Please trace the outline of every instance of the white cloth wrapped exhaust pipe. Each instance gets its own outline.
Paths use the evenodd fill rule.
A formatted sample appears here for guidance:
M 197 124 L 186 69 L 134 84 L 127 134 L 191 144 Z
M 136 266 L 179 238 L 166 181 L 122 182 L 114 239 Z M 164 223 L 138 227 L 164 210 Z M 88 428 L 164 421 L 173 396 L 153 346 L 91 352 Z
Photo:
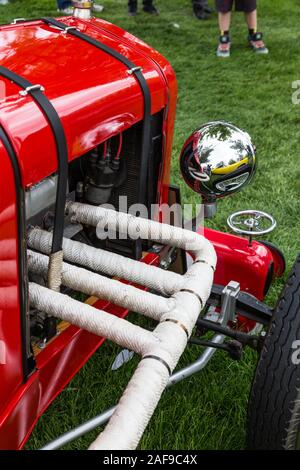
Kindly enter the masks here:
M 135 261 L 114 253 L 107 253 L 107 251 L 89 246 L 85 244 L 64 238 L 63 241 L 63 255 L 65 260 L 78 265 L 86 267 L 96 272 L 100 272 L 110 276 L 115 276 L 126 280 L 149 288 L 165 295 L 171 295 L 180 290 L 182 283 L 182 276 L 176 273 L 168 272 L 154 266 L 148 265 L 144 263 L 137 263 Z M 52 234 L 38 228 L 34 228 L 29 231 L 28 238 L 28 245 L 29 247 L 46 254 L 50 254 L 52 243 Z
M 116 211 L 102 207 L 98 207 L 80 203 L 72 202 L 66 203 L 66 211 L 71 217 L 71 221 L 95 227 L 102 229 L 114 227 L 120 234 L 138 236 L 142 239 L 150 240 L 167 245 L 178 247 L 196 254 L 201 251 L 202 260 L 212 263 L 216 257 L 213 246 L 202 236 L 192 231 L 187 230 L 174 226 L 138 217 L 125 213 Z
M 174 298 L 169 299 L 144 291 L 133 286 L 128 285 L 116 280 L 108 278 L 79 267 L 73 266 L 67 263 L 62 263 L 62 284 L 76 291 L 100 298 L 114 303 L 132 311 L 140 313 L 155 320 L 159 321 L 163 314 L 171 311 L 176 306 L 176 302 Z M 28 268 L 30 272 L 46 277 L 48 271 L 49 257 L 39 253 L 28 250 Z
M 184 289 L 192 290 L 202 298 L 203 296 L 203 288 L 202 279 L 207 276 L 207 272 L 212 273 L 216 258 L 214 250 L 208 241 L 201 236 L 192 232 L 193 239 L 199 238 L 198 245 L 203 244 L 209 247 L 212 257 L 211 263 L 196 263 L 192 265 L 184 276 L 152 266 L 126 258 L 122 256 L 89 246 L 82 243 L 67 239 L 63 239 L 63 249 L 64 259 L 77 265 L 81 265 L 94 271 L 98 271 L 149 287 L 155 288 L 155 290 L 164 294 L 168 291 L 172 294 L 172 298 L 176 300 L 177 293 Z M 48 232 L 35 228 L 28 233 L 28 243 L 29 247 L 47 254 L 51 252 L 52 238 L 52 234 Z M 163 314 L 165 307 L 160 313 L 154 305 L 150 313 L 146 303 L 141 313 L 155 319 L 164 318 Z M 107 294 L 113 289 L 114 285 L 107 283 L 110 281 L 106 279 L 102 286 L 100 282 L 98 288 L 102 290 L 104 298 L 110 299 Z M 195 261 L 203 259 L 202 253 L 206 251 L 201 249 L 193 253 Z M 127 307 L 123 302 L 119 303 L 126 308 L 132 308 L 132 310 L 137 311 L 135 307 Z M 210 289 L 209 288 L 206 293 L 209 297 Z M 115 297 L 113 302 L 117 303 Z M 188 231 L 180 230 L 184 232 Z
M 99 222 L 103 227 L 115 225 L 120 233 L 126 232 L 129 224 L 132 230 L 138 230 L 141 238 L 153 240 L 190 251 L 196 261 L 184 276 L 173 275 L 157 268 L 146 266 L 139 262 L 134 261 L 80 244 L 70 241 L 63 243 L 64 258 L 76 263 L 81 259 L 81 264 L 93 269 L 95 265 L 91 253 L 96 257 L 100 254 L 106 263 L 105 270 L 100 264 L 97 270 L 151 287 L 161 292 L 172 294 L 176 302 L 175 308 L 161 316 L 160 323 L 152 333 L 154 342 L 147 343 L 147 352 L 142 353 L 142 359 L 127 387 L 113 415 L 105 429 L 93 443 L 89 449 L 135 449 L 167 384 L 169 375 L 175 367 L 186 346 L 188 338 L 195 324 L 201 309 L 205 304 L 211 291 L 216 258 L 212 245 L 200 235 L 178 228 L 96 207 L 75 203 L 69 203 L 68 208 L 73 220 L 96 227 Z M 29 245 L 44 252 L 46 237 L 42 231 L 32 230 L 29 235 Z M 30 294 L 35 296 L 35 302 L 43 307 L 45 293 L 36 289 L 46 289 L 35 285 L 30 285 Z M 55 306 L 58 317 L 60 308 L 67 310 L 64 304 L 70 301 L 63 300 L 63 305 L 58 305 L 58 297 L 63 295 L 47 290 L 49 303 L 55 295 Z M 83 260 L 77 252 L 84 248 L 90 257 Z M 107 266 L 115 256 L 123 266 Z M 155 281 L 147 276 L 156 276 Z M 47 314 L 52 312 L 50 305 Z M 120 274 L 126 272 L 129 276 Z M 36 246 L 43 246 L 44 250 Z M 134 276 L 131 275 L 133 269 Z
M 153 333 L 146 330 L 125 320 L 113 315 L 71 298 L 67 295 L 61 294 L 34 283 L 29 283 L 29 287 L 30 303 L 32 307 L 37 309 L 50 315 L 70 323 L 90 332 L 111 340 L 122 347 L 130 349 L 141 355 L 145 354 L 146 351 L 152 350 L 153 345 L 160 342 Z
M 187 336 L 181 325 L 183 323 L 186 328 L 191 331 L 198 317 L 200 308 L 199 300 L 192 293 L 182 292 L 177 295 L 180 303 L 170 317 L 178 322 L 161 322 L 153 332 L 162 342 L 142 359 L 126 388 L 113 415 L 104 430 L 90 446 L 90 450 L 130 450 L 136 448 L 168 382 L 170 376 L 187 345 Z M 183 313 L 187 309 L 189 313 L 189 322 Z M 182 323 L 183 316 L 186 318 Z

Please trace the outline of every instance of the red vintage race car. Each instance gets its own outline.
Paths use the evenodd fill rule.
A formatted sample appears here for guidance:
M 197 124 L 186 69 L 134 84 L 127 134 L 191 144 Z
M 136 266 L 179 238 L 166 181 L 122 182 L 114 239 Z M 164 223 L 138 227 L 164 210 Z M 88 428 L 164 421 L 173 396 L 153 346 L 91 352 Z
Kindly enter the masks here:
M 56 19 L 20 20 L 0 27 L 1 53 L 0 155 L 2 164 L 0 199 L 0 449 L 21 449 L 44 411 L 106 338 L 141 356 L 141 360 L 120 401 L 115 407 L 46 445 L 44 449 L 55 449 L 107 421 L 107 425 L 90 449 L 135 449 L 165 388 L 201 370 L 219 348 L 238 361 L 245 346 L 256 349 L 260 356 L 250 396 L 248 418 L 248 447 L 256 449 L 293 449 L 300 446 L 300 412 L 297 343 L 300 328 L 299 309 L 300 261 L 296 263 L 275 310 L 266 305 L 264 299 L 275 277 L 281 277 L 285 269 L 284 256 L 272 243 L 255 241 L 254 236 L 268 234 L 277 224 L 270 215 L 254 210 L 232 214 L 227 221 L 235 235 L 204 228 L 198 218 L 183 222 L 179 189 L 169 184 L 171 156 L 177 94 L 176 78 L 170 64 L 157 52 L 132 35 L 105 21 L 89 17 L 88 1 L 74 10 L 74 17 Z M 257 161 L 256 151 L 248 134 L 233 125 L 219 121 L 200 126 L 185 143 L 180 158 L 181 173 L 186 183 L 201 196 L 203 217 L 213 217 L 218 199 L 242 189 L 254 177 Z M 187 344 L 197 344 L 205 348 L 195 363 L 173 372 Z M 152 332 L 124 319 L 130 310 L 151 318 L 155 325 Z

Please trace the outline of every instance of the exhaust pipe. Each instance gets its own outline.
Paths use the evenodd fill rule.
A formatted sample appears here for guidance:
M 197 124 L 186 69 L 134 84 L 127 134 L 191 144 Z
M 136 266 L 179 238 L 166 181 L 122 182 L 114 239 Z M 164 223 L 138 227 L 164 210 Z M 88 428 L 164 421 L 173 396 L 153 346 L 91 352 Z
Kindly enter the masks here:
M 216 263 L 216 256 L 213 246 L 202 235 L 179 228 L 104 208 L 69 202 L 65 208 L 72 222 L 85 224 L 102 229 L 106 227 L 114 227 L 120 233 L 138 233 L 141 238 L 180 248 L 190 252 L 194 260 L 186 274 L 182 276 L 151 266 L 69 240 L 64 239 L 63 246 L 64 258 L 77 265 L 77 267 L 64 263 L 62 273 L 63 283 L 77 289 L 118 300 L 120 304 L 131 306 L 136 310 L 160 321 L 152 333 L 130 324 L 125 320 L 121 323 L 113 316 L 104 312 L 97 314 L 97 310 L 36 284 L 30 283 L 30 300 L 32 306 L 51 315 L 56 316 L 102 336 L 106 336 L 117 343 L 137 352 L 141 355 L 141 360 L 110 420 L 105 429 L 90 446 L 90 450 L 128 450 L 135 449 L 169 381 L 171 375 L 185 349 L 200 312 L 204 308 L 211 291 Z M 51 243 L 51 234 L 33 228 L 28 235 L 28 247 L 48 254 Z M 122 279 L 157 289 L 161 293 L 171 295 L 170 299 L 143 292 L 131 286 L 121 286 L 119 281 L 103 278 L 98 271 L 111 275 L 116 275 Z M 47 257 L 29 251 L 29 268 L 45 275 L 47 266 Z M 86 269 L 78 268 L 79 264 Z M 86 271 L 90 268 L 94 273 Z

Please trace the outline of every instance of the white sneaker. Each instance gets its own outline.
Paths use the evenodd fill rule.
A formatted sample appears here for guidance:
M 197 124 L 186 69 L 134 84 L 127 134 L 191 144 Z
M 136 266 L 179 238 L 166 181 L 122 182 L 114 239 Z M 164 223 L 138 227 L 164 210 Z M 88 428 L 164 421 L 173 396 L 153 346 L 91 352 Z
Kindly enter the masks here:
M 101 13 L 104 9 L 105 8 L 101 5 L 97 4 L 93 4 L 93 11 L 97 13 Z
M 67 7 L 67 8 L 59 10 L 57 11 L 60 12 L 62 14 L 68 15 L 72 15 L 74 11 L 73 7 Z M 93 4 L 93 11 L 97 13 L 101 13 L 104 9 L 105 8 L 101 5 L 97 4 Z M 1 1 L 5 2 L 7 3 L 3 3 L 3 5 L 8 3 L 8 0 L 0 0 L 0 5 L 2 4 Z
M 8 4 L 9 2 L 9 0 L 0 0 L 0 5 L 4 5 L 3 6 Z
M 59 12 L 64 15 L 73 15 L 73 11 L 74 11 L 73 7 L 67 7 L 67 8 L 59 10 L 56 10 Z

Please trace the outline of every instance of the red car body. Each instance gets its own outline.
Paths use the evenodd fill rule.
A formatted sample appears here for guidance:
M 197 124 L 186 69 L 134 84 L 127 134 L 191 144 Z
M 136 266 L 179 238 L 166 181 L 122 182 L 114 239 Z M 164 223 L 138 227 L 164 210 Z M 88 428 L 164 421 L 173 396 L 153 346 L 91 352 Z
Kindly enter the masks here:
M 135 78 L 113 58 L 101 51 L 96 51 L 89 45 L 38 20 L 0 27 L 1 46 L 0 51 L 2 65 L 26 78 L 33 83 L 42 84 L 48 97 L 60 116 L 67 138 L 70 161 L 82 155 L 110 137 L 124 131 L 143 118 L 143 106 L 141 91 Z M 0 417 L 0 449 L 21 449 L 38 419 L 54 399 L 102 343 L 103 339 L 72 326 L 67 328 L 36 356 L 36 367 L 29 376 L 24 377 L 22 350 L 22 325 L 20 297 L 17 213 L 19 204 L 13 168 L 4 146 L 0 140 L 1 177 L 0 192 Z M 163 128 L 164 139 L 163 162 L 158 184 L 158 203 L 168 202 L 170 165 L 177 93 L 176 78 L 170 64 L 156 51 L 120 28 L 98 19 L 87 21 L 64 17 L 63 22 L 70 26 L 75 26 L 87 34 L 120 52 L 142 68 L 152 95 L 152 114 L 165 110 Z M 0 122 L 12 142 L 18 161 L 22 190 L 27 189 L 55 172 L 57 168 L 54 140 L 44 116 L 30 97 L 20 97 L 18 86 L 7 80 L 1 79 Z M 205 234 L 214 245 L 218 255 L 218 261 L 215 282 L 224 285 L 233 280 L 239 281 L 242 289 L 262 300 L 266 292 L 271 266 L 278 275 L 281 268 L 271 250 L 262 244 L 254 242 L 249 246 L 248 240 L 228 234 L 206 229 Z M 127 311 L 110 303 L 99 300 L 94 305 L 121 317 L 127 316 Z M 158 255 L 148 253 L 142 260 L 146 263 L 158 263 Z

